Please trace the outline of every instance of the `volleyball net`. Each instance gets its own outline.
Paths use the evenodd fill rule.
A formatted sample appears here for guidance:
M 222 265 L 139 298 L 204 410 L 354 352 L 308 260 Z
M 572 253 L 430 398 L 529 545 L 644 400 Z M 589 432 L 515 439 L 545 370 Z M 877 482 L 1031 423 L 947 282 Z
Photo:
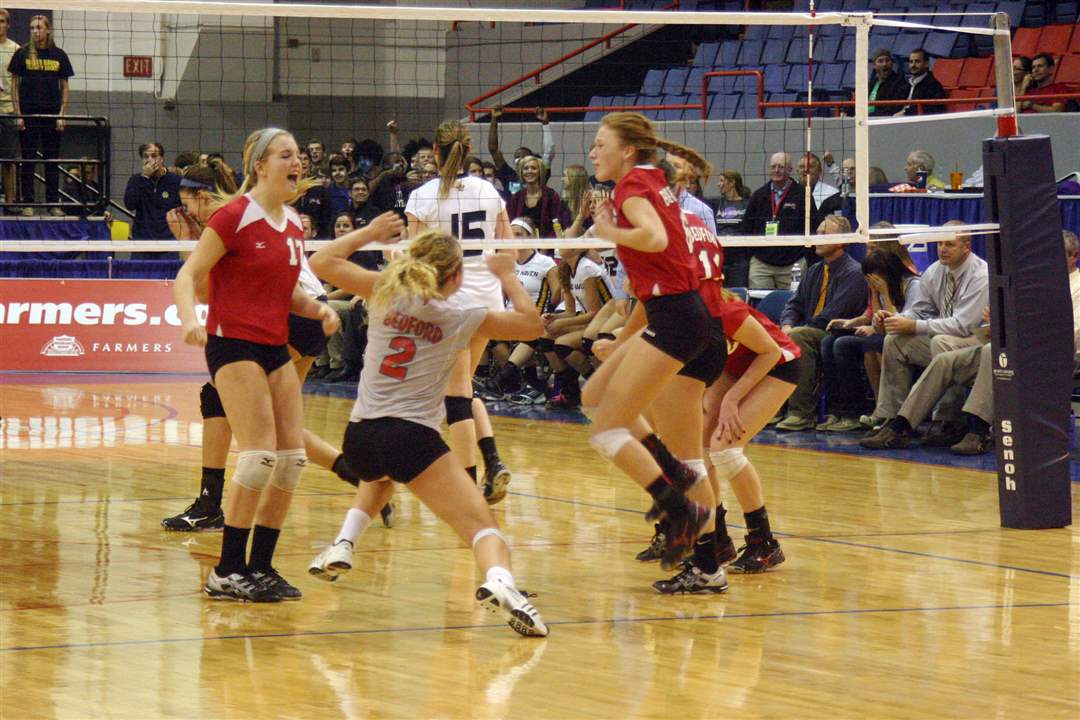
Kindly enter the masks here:
M 72 61 L 70 115 L 107 120 L 108 158 L 91 127 L 73 127 L 63 135 L 59 162 L 65 202 L 91 181 L 74 169 L 79 159 L 94 161 L 109 175 L 109 203 L 114 223 L 133 221 L 123 196 L 130 178 L 142 171 L 141 145 L 161 143 L 167 167 L 218 152 L 237 169 L 245 136 L 261 126 L 283 126 L 315 154 L 313 165 L 337 206 L 348 205 L 356 176 L 372 181 L 387 158 L 400 149 L 406 157 L 406 191 L 431 177 L 420 152 L 441 120 L 460 117 L 470 123 L 474 154 L 482 161 L 505 160 L 498 180 L 507 196 L 523 187 L 514 157 L 528 151 L 550 163 L 548 186 L 561 194 L 571 166 L 592 174 L 587 155 L 600 117 L 612 110 L 637 110 L 655 121 L 662 136 L 699 150 L 715 168 L 697 192 L 715 201 L 719 173 L 735 169 L 750 191 L 768 182 L 770 158 L 786 152 L 796 181 L 811 176 L 819 185 L 804 190 L 801 223 L 777 237 L 757 231 L 723 240 L 727 245 L 814 244 L 821 210 L 849 217 L 855 230 L 829 242 L 866 242 L 891 230 L 874 229 L 870 206 L 871 191 L 938 191 L 939 180 L 958 189 L 981 163 L 979 140 L 1016 129 L 1007 16 L 987 14 L 880 15 L 841 11 L 827 0 L 798 13 L 724 11 L 733 4 L 703 0 L 611 3 L 622 7 L 594 10 L 595 2 L 559 2 L 556 8 L 530 9 L 305 3 L 235 3 L 110 0 L 56 0 L 13 11 L 13 34 L 27 13 L 50 10 L 55 40 Z M 932 66 L 953 68 L 956 60 L 978 60 L 962 94 L 924 99 L 901 77 L 900 96 L 887 98 L 872 78 L 874 57 L 881 50 L 900 71 L 917 49 Z M 127 243 L 80 241 L 65 245 L 4 237 L 0 248 L 9 251 L 177 251 L 187 244 L 133 237 Z M 916 242 L 958 232 L 989 233 L 996 226 L 972 222 L 959 227 L 899 228 L 904 239 Z M 913 173 L 906 162 L 914 150 L 929 158 L 930 168 Z M 545 236 L 538 248 L 573 243 Z M 333 225 L 322 219 L 321 237 L 331 237 Z

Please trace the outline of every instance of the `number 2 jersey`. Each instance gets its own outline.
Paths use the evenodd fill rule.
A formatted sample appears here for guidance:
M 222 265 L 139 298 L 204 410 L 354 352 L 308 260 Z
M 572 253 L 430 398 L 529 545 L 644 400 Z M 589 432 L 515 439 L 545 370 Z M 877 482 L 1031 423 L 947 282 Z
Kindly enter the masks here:
M 468 346 L 471 337 L 488 314 L 483 307 L 462 308 L 456 304 L 438 300 L 403 300 L 394 302 L 386 308 L 379 308 L 369 314 L 368 339 L 356 402 L 349 421 L 390 417 L 411 421 L 439 431 L 445 414 L 444 398 L 447 379 L 459 352 Z
M 226 251 L 209 273 L 209 310 L 206 329 L 209 334 L 267 345 L 286 345 L 289 339 L 288 318 L 293 293 L 300 271 L 304 247 L 302 222 L 295 209 L 285 206 L 283 221 L 276 226 L 263 209 L 248 193 L 225 204 L 212 215 L 207 224 L 219 235 Z

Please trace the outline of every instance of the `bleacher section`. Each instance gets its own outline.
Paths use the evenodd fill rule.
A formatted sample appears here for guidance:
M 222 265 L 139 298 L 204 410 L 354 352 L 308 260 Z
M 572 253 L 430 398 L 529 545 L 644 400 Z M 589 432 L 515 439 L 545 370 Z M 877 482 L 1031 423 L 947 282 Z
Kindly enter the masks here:
M 695 104 L 701 102 L 703 74 L 713 71 L 760 70 L 764 76 L 764 102 L 787 102 L 806 99 L 807 40 L 804 29 L 791 26 L 748 26 L 741 37 L 717 42 L 701 42 L 690 66 L 651 69 L 637 95 L 593 96 L 591 106 L 670 104 Z M 1006 12 L 1014 29 L 1014 54 L 1031 56 L 1044 51 L 1060 58 L 1055 67 L 1055 82 L 1080 85 L 1080 33 L 1077 29 L 1079 2 L 1047 2 L 1043 0 L 1008 0 L 997 2 L 972 2 L 925 0 L 821 0 L 815 4 L 818 11 L 870 11 L 893 14 L 908 13 L 908 19 L 937 27 L 954 26 L 983 27 L 987 22 L 986 16 L 920 16 L 916 13 L 979 13 Z M 953 106 L 953 110 L 970 110 L 993 103 L 993 63 L 989 36 L 963 36 L 954 32 L 876 27 L 871 34 L 871 48 L 888 47 L 896 57 L 895 68 L 904 69 L 908 53 L 922 46 L 933 58 L 933 73 L 953 98 L 972 99 L 970 103 Z M 824 26 L 815 33 L 814 54 L 815 100 L 846 99 L 854 94 L 854 38 L 837 26 Z M 756 77 L 708 77 L 706 101 L 708 119 L 745 119 L 758 117 L 758 90 Z M 681 0 L 679 11 L 710 10 L 742 11 L 742 1 Z M 699 109 L 645 110 L 643 114 L 658 120 L 701 119 Z M 670 4 L 670 0 L 624 0 L 626 10 L 660 9 Z M 765 118 L 798 115 L 805 110 L 766 107 Z M 586 8 L 617 8 L 618 0 L 588 0 Z M 603 113 L 590 112 L 584 119 L 597 121 Z M 821 108 L 814 114 L 833 115 L 832 109 Z

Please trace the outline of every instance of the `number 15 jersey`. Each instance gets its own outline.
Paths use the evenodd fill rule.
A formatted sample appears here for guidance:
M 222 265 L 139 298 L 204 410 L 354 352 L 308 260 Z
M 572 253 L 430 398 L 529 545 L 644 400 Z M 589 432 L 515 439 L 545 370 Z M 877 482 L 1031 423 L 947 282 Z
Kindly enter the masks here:
M 292 207 L 285 207 L 283 222 L 276 226 L 263 209 L 248 193 L 225 204 L 212 215 L 207 224 L 219 235 L 226 251 L 209 273 L 209 309 L 206 333 L 266 345 L 286 345 L 289 337 L 288 320 L 293 290 L 297 283 L 304 249 L 302 225 L 298 214 Z
M 459 352 L 467 346 L 473 334 L 486 317 L 487 309 L 479 307 L 465 308 L 442 301 L 403 300 L 369 313 L 368 338 L 356 401 L 349 421 L 390 417 L 411 421 L 439 431 L 445 413 L 444 398 L 447 379 Z

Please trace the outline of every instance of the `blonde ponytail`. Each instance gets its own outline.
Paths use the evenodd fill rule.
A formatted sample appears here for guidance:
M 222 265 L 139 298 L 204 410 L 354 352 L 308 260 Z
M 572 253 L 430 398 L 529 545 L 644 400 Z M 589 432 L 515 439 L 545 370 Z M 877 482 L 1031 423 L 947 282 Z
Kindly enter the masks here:
M 444 199 L 448 197 L 450 190 L 458 180 L 458 176 L 466 169 L 466 163 L 471 151 L 471 140 L 467 128 L 458 120 L 449 120 L 440 124 L 436 130 L 435 136 L 436 158 L 440 174 L 439 199 Z
M 427 230 L 412 240 L 406 253 L 390 262 L 382 271 L 368 302 L 369 308 L 376 309 L 387 307 L 400 296 L 412 299 L 427 300 L 439 298 L 441 289 L 462 266 L 462 253 L 459 243 L 448 234 L 438 230 Z
M 658 136 L 654 126 L 649 119 L 640 113 L 628 112 L 612 112 L 601 119 L 600 124 L 608 128 L 617 135 L 623 145 L 635 148 L 637 152 L 636 164 L 646 164 L 655 165 L 657 161 L 657 150 L 661 149 L 685 159 L 706 183 L 712 171 L 712 165 L 701 155 L 693 149 Z
M 707 184 L 714 167 L 702 155 L 692 148 L 658 137 L 657 146 L 670 154 L 684 159 L 694 175 L 684 172 L 680 172 L 679 182 L 685 183 L 696 178 L 700 178 L 703 186 Z

